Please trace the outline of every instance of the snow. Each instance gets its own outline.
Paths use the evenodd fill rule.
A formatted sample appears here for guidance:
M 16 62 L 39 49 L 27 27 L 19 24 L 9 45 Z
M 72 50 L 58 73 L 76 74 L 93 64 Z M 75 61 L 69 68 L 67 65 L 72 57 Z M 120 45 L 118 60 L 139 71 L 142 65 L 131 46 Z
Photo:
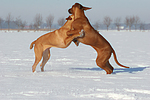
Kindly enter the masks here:
M 35 100 L 150 100 L 150 82 L 149 78 L 150 74 L 150 32 L 148 31 L 145 32 L 135 31 L 130 32 L 124 31 L 119 32 L 115 31 L 99 31 L 111 44 L 116 51 L 119 62 L 130 67 L 129 69 L 122 68 L 115 64 L 112 56 L 110 60 L 111 64 L 115 67 L 114 73 L 107 75 L 106 72 L 98 67 L 95 62 L 96 56 L 97 55 L 95 50 L 89 46 L 82 44 L 77 47 L 72 43 L 69 47 L 64 49 L 58 48 L 51 48 L 51 57 L 45 67 L 45 72 L 40 72 L 40 66 L 38 65 L 35 73 L 32 73 L 32 66 L 34 62 L 34 51 L 29 49 L 29 46 L 32 41 L 36 39 L 40 36 L 46 32 L 29 32 L 21 31 L 23 32 L 9 31 L 11 32 L 0 31 L 0 93 L 0 100 L 30 100 L 28 99 Z

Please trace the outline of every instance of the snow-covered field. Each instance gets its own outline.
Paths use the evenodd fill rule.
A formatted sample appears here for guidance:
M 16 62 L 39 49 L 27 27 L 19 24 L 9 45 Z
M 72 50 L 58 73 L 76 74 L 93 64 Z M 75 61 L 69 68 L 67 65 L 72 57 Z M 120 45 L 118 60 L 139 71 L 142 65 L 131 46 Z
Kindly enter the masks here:
M 31 68 L 33 64 L 34 60 L 34 54 L 33 50 L 30 50 L 29 47 L 30 43 L 46 32 L 6 32 L 0 31 L 0 100 L 150 100 L 150 37 L 150 32 L 130 32 L 122 31 L 124 32 L 110 31 L 100 31 L 103 36 L 109 41 L 115 50 L 117 54 L 118 59 L 121 63 L 132 68 L 126 69 L 122 68 L 115 64 L 112 56 L 110 60 L 115 69 L 113 74 L 107 75 L 104 70 L 100 69 L 95 63 L 96 55 L 97 55 L 94 49 L 89 46 L 82 44 L 77 47 L 72 43 L 69 47 L 65 49 L 57 48 L 51 48 L 51 57 L 45 67 L 45 72 L 40 72 L 40 68 L 39 65 L 37 66 L 36 73 L 32 73 Z

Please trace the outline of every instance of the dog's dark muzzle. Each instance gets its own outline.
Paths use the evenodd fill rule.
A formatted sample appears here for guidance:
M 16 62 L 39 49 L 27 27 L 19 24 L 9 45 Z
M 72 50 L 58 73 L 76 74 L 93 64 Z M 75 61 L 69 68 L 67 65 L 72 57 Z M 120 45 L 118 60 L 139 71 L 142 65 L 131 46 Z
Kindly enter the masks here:
M 68 10 L 69 14 L 72 14 L 72 10 L 70 9 Z

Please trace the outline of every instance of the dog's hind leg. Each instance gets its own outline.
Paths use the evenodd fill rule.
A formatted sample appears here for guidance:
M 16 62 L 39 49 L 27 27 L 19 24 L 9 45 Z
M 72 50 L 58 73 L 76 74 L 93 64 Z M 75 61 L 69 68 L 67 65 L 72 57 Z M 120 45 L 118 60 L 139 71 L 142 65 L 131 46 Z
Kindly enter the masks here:
M 44 71 L 44 67 L 48 60 L 49 60 L 50 56 L 50 49 L 49 48 L 47 49 L 43 52 L 43 60 L 40 66 L 41 66 L 41 71 L 43 72 Z
M 111 55 L 111 54 L 110 50 L 106 51 L 108 50 L 104 50 L 100 52 L 98 52 L 98 55 L 96 61 L 97 65 L 101 68 L 105 70 L 107 74 L 111 74 L 112 73 L 114 68 L 110 65 L 109 60 L 109 59 Z
M 42 50 L 42 46 L 41 48 L 39 44 L 39 46 L 35 45 L 34 49 L 35 55 L 35 61 L 32 67 L 32 72 L 35 72 L 36 67 L 40 61 L 41 60 L 43 51 Z

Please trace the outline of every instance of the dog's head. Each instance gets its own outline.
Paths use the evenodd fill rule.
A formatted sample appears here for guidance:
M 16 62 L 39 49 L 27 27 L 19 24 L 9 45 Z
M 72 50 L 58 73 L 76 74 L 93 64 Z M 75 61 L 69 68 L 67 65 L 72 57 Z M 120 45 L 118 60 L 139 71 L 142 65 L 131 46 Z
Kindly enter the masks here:
M 81 4 L 77 3 L 76 3 L 72 6 L 73 7 L 68 10 L 69 14 L 75 14 L 75 11 L 78 10 L 79 10 L 83 11 L 88 10 L 92 8 L 82 6 Z

